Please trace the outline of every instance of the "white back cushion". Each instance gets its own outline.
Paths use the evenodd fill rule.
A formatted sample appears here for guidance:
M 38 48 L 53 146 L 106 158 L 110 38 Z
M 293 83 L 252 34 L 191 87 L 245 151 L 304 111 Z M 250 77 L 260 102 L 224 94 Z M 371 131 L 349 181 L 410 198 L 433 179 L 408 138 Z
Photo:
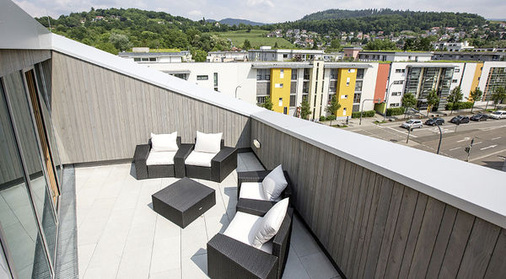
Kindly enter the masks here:
M 274 205 L 265 215 L 262 219 L 261 223 L 257 227 L 258 230 L 255 235 L 252 246 L 259 248 L 265 243 L 278 233 L 280 227 L 286 214 L 289 202 L 289 198 L 285 198 Z
M 287 187 L 288 183 L 285 178 L 281 164 L 274 169 L 266 176 L 262 182 L 264 197 L 268 200 L 275 201 L 279 199 L 279 197 L 286 187 Z
M 197 131 L 197 135 L 195 147 L 195 151 L 199 152 L 212 153 L 217 153 L 220 151 L 221 147 L 221 143 L 222 133 L 208 134 Z
M 177 131 L 170 134 L 158 134 L 151 133 L 152 152 L 153 151 L 157 152 L 162 151 L 176 151 L 178 150 L 177 139 Z

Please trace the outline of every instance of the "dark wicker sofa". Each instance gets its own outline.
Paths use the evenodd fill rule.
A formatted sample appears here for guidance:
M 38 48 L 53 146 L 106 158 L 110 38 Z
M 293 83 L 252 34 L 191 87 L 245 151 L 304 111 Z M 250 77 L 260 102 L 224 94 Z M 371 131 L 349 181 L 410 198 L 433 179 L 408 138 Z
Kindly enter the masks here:
M 241 186 L 243 182 L 260 182 L 272 171 L 268 170 L 258 171 L 238 172 L 238 182 L 237 195 L 238 201 L 235 210 L 257 215 L 261 214 L 265 214 L 276 202 L 275 201 L 259 200 L 239 198 Z M 287 171 L 283 171 L 286 180 L 288 184 L 284 191 L 280 194 L 280 199 L 289 198 L 292 196 L 292 184 Z
M 134 162 L 136 173 L 137 180 L 138 179 L 159 178 L 164 177 L 174 177 L 181 178 L 185 176 L 185 167 L 184 162 L 187 157 L 192 149 L 193 144 L 181 144 L 181 137 L 177 136 L 177 144 L 179 148 L 174 158 L 174 164 L 168 165 L 146 165 L 146 161 L 148 157 L 151 150 L 151 140 L 146 144 L 137 145 L 135 150 L 134 157 Z
M 220 150 L 211 161 L 211 167 L 205 167 L 185 164 L 186 176 L 190 178 L 203 179 L 209 180 L 217 182 L 222 182 L 233 170 L 237 168 L 237 149 L 232 147 L 228 147 L 224 146 L 224 140 L 222 139 L 220 144 L 221 148 Z M 195 148 L 192 144 L 190 152 Z
M 272 254 L 270 254 L 220 233 L 214 236 L 207 244 L 208 272 L 208 276 L 213 279 L 226 278 L 281 278 L 285 267 L 288 256 L 292 226 L 293 208 L 289 207 L 278 233 L 273 238 L 273 245 Z

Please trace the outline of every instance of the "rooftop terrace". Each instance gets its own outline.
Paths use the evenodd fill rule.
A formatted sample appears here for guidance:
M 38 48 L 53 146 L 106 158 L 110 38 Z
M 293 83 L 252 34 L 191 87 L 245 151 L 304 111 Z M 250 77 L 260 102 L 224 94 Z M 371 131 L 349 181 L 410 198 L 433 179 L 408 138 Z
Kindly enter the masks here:
M 77 206 L 79 278 L 207 278 L 207 263 L 206 244 L 217 232 L 223 232 L 234 215 L 237 201 L 237 172 L 233 172 L 221 183 L 199 180 L 198 181 L 216 190 L 216 205 L 187 227 L 183 229 L 153 211 L 151 201 L 152 194 L 178 180 L 174 178 L 167 178 L 143 180 L 136 180 L 134 167 L 130 163 L 88 167 L 79 167 L 75 168 Z M 340 278 L 338 273 L 297 216 L 295 215 L 288 261 L 283 278 Z M 238 171 L 264 170 L 253 153 L 239 153 L 238 158 Z

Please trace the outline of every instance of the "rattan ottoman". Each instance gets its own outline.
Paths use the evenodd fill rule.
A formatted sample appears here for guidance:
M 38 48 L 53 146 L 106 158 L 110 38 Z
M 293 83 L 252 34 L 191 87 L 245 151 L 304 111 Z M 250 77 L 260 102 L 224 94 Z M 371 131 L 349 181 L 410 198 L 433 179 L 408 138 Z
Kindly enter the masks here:
M 154 211 L 183 228 L 184 228 L 209 209 L 216 204 L 215 190 L 208 187 L 200 183 L 185 177 L 159 191 L 152 195 L 152 202 Z

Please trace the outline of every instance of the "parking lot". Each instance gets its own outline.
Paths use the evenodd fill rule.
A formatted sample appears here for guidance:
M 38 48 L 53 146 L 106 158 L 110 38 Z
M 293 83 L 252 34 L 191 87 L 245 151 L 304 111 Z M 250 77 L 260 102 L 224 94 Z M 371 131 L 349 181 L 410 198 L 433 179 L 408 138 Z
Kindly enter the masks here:
M 469 162 L 485 166 L 504 171 L 506 171 L 506 119 L 496 120 L 490 119 L 486 121 L 475 122 L 475 121 L 458 125 L 450 123 L 450 119 L 457 114 L 447 116 L 443 116 L 445 123 L 441 125 L 442 139 L 439 154 L 461 160 L 469 160 Z M 407 143 L 408 135 L 408 130 L 399 126 L 405 121 L 398 121 L 385 123 L 377 125 L 373 124 L 374 118 L 363 121 L 362 125 L 358 125 L 358 121 L 351 122 L 347 130 L 374 137 L 392 142 L 409 146 L 431 152 L 436 153 L 440 139 L 439 130 L 436 126 L 429 126 L 425 125 L 421 128 L 413 129 L 409 136 L 409 140 Z M 465 148 L 470 146 L 472 140 L 473 144 L 468 155 Z

